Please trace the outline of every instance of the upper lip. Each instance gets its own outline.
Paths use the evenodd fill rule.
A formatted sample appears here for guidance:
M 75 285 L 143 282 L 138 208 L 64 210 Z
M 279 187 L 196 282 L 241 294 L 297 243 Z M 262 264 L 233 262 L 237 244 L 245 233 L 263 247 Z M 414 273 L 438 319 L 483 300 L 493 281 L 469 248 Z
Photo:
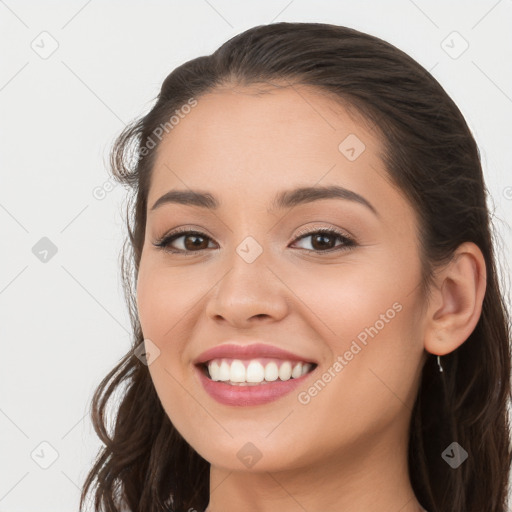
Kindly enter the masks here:
M 246 345 L 241 345 L 230 343 L 225 343 L 207 350 L 202 353 L 195 359 L 194 364 L 202 364 L 214 359 L 222 358 L 233 359 L 274 358 L 292 361 L 298 361 L 316 363 L 310 359 L 279 348 L 275 346 L 261 343 L 254 343 Z

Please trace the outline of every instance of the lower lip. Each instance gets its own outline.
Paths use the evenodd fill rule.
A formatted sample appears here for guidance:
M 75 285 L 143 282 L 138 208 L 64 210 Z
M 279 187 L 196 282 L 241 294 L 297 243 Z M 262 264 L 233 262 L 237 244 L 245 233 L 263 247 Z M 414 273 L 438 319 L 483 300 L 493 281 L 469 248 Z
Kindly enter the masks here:
M 214 381 L 208 378 L 200 368 L 196 367 L 201 382 L 204 388 L 209 395 L 221 404 L 233 406 L 248 406 L 265 404 L 276 400 L 290 393 L 306 379 L 312 372 L 310 372 L 298 378 L 285 381 L 276 381 L 258 385 L 252 385 L 244 386 L 232 385 L 219 381 Z

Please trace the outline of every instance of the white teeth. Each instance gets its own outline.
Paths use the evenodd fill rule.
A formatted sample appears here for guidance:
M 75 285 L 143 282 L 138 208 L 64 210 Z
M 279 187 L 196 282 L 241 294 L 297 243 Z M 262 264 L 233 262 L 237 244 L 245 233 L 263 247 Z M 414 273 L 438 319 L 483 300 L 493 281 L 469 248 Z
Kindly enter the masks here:
M 231 363 L 230 372 L 230 382 L 246 382 L 246 372 L 244 364 L 240 360 L 235 360 Z
M 247 367 L 242 360 L 231 360 L 217 359 L 208 362 L 208 370 L 210 377 L 213 381 L 221 381 L 241 385 L 259 384 L 278 380 L 285 381 L 298 378 L 304 375 L 310 371 L 313 366 L 309 363 L 293 363 L 289 361 L 283 361 L 279 367 L 277 362 L 273 361 L 263 364 L 258 360 L 252 360 L 248 362 Z
M 251 361 L 248 366 L 246 372 L 246 382 L 254 383 L 258 383 L 263 381 L 265 376 L 265 370 L 262 364 L 257 361 Z
M 208 368 L 209 370 L 210 376 L 212 380 L 217 381 L 219 380 L 219 376 L 220 370 L 218 363 L 216 361 L 212 361 Z
M 269 362 L 265 367 L 265 380 L 271 382 L 277 380 L 279 376 L 279 372 L 277 364 L 274 362 Z
M 302 363 L 297 363 L 293 368 L 291 375 L 292 378 L 297 378 L 301 376 L 302 376 Z
M 230 379 L 230 366 L 226 361 L 222 361 L 219 368 L 218 380 L 221 381 L 229 381 Z
M 287 361 L 283 363 L 282 364 L 279 370 L 279 378 L 284 381 L 284 380 L 288 380 L 291 378 L 292 370 L 291 363 Z

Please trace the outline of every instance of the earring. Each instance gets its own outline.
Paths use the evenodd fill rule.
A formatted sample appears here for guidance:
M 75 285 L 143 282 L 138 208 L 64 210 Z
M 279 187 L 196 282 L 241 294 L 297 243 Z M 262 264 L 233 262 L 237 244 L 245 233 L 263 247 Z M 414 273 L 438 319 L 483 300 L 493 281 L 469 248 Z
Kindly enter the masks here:
M 437 362 L 439 369 L 440 372 L 443 372 L 443 369 L 440 361 L 440 357 L 438 354 L 437 358 Z

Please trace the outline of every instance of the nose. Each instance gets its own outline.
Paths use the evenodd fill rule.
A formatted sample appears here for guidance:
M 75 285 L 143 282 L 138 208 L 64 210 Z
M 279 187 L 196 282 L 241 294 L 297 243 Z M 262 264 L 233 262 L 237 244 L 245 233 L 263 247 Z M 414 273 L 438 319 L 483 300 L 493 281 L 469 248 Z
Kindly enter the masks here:
M 230 261 L 231 267 L 216 286 L 206 305 L 206 314 L 208 318 L 218 322 L 223 322 L 237 328 L 247 328 L 263 322 L 276 322 L 286 316 L 289 307 L 286 298 L 287 288 L 277 276 L 267 266 L 263 254 L 250 264 L 237 254 Z

